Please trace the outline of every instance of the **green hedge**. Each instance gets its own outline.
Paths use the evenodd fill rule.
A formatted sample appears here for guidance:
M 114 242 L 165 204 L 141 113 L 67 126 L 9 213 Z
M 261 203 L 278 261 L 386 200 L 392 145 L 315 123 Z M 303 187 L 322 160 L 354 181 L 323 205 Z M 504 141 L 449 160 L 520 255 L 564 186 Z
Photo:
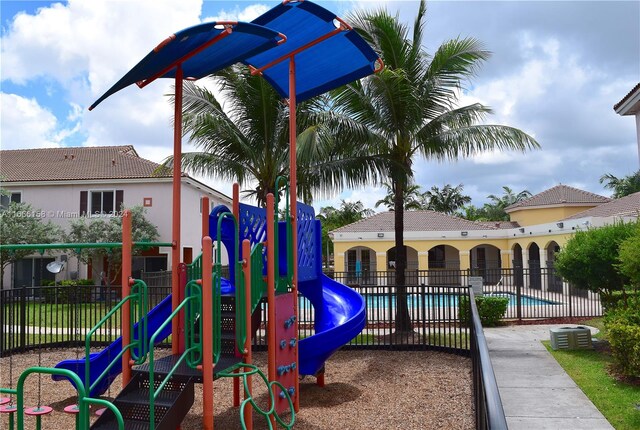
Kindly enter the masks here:
M 57 288 L 51 288 L 53 284 L 48 288 L 44 288 L 41 290 L 41 294 L 45 302 L 50 303 L 67 303 L 71 300 L 78 302 L 92 302 L 91 295 L 95 281 L 88 279 L 78 279 L 76 280 L 63 280 L 59 282 Z
M 607 324 L 607 330 L 613 357 L 621 372 L 628 376 L 635 377 L 640 377 L 640 326 L 625 324 L 621 322 Z
M 475 300 L 481 322 L 484 327 L 490 327 L 497 326 L 502 318 L 505 316 L 509 301 L 507 297 L 476 296 Z M 463 323 L 469 324 L 470 320 L 470 309 L 469 298 L 465 296 L 461 296 L 459 302 L 459 316 Z
M 629 301 L 629 307 L 618 306 L 613 310 L 608 311 L 605 317 L 605 327 L 610 344 L 613 358 L 621 372 L 628 376 L 635 377 L 640 377 L 640 299 L 636 298 Z

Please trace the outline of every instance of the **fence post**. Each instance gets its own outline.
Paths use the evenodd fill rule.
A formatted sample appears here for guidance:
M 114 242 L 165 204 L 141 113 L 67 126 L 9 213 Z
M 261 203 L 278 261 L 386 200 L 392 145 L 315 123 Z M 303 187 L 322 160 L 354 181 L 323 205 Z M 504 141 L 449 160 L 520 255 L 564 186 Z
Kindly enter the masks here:
M 522 320 L 522 286 L 520 282 L 516 282 L 516 306 L 517 318 L 518 320 Z
M 23 285 L 21 289 L 20 312 L 20 348 L 19 350 L 23 351 L 26 347 L 26 285 Z
M 569 317 L 572 317 L 572 293 L 573 287 L 570 283 L 568 289 L 568 303 L 569 313 Z

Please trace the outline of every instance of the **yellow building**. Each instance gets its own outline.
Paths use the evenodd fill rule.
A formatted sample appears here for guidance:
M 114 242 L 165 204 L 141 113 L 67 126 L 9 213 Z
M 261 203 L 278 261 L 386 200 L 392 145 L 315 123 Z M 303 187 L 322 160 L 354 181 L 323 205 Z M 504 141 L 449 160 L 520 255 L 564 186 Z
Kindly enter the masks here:
M 552 267 L 555 254 L 576 230 L 604 225 L 619 219 L 636 219 L 640 210 L 640 193 L 616 200 L 564 185 L 558 185 L 511 206 L 506 209 L 513 221 L 507 222 L 475 222 L 432 211 L 406 211 L 404 215 L 404 242 L 407 249 L 408 270 L 428 271 L 431 282 L 424 280 L 420 281 L 434 284 L 440 281 L 437 275 L 454 276 L 462 270 L 472 269 L 490 282 L 498 282 L 502 269 L 522 268 L 527 269 Z M 394 212 L 383 212 L 331 232 L 334 245 L 335 271 L 367 273 L 392 270 L 395 264 Z

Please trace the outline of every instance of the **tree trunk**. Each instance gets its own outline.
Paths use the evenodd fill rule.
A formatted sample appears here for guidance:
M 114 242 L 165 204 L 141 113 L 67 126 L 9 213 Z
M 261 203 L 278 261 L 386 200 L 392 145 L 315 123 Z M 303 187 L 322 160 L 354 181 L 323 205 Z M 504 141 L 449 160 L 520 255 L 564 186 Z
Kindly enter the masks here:
M 403 237 L 404 229 L 404 189 L 403 184 L 399 181 L 395 181 L 394 186 L 394 217 L 395 239 L 395 250 L 396 254 L 395 261 L 396 306 L 395 327 L 396 334 L 401 333 L 412 332 L 412 327 L 408 307 L 405 275 L 407 264 L 406 250 Z

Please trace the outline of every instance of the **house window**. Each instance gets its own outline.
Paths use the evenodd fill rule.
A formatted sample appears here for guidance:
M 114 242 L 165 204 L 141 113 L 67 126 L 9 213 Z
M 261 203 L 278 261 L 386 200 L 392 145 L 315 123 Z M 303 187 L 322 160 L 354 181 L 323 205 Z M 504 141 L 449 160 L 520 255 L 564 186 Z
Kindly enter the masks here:
M 5 210 L 9 207 L 10 203 L 21 203 L 21 192 L 11 192 L 4 195 L 4 194 L 0 196 L 0 208 L 1 210 Z
M 143 272 L 159 272 L 167 270 L 167 255 L 161 255 L 159 256 L 137 256 L 133 257 L 132 264 L 132 276 L 135 278 L 141 278 Z
M 112 215 L 121 210 L 123 199 L 123 190 L 92 190 L 90 191 L 81 191 L 80 196 L 80 211 L 81 215 L 102 215 L 100 214 Z
M 115 205 L 115 191 L 90 191 L 90 212 L 92 215 L 97 214 L 113 214 Z

